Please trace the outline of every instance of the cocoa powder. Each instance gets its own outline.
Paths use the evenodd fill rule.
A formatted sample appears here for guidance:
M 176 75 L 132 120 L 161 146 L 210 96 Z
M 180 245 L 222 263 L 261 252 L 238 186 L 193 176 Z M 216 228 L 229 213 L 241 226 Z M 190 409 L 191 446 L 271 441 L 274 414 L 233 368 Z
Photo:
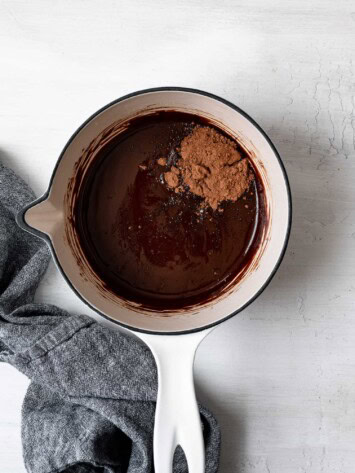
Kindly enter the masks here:
M 181 141 L 180 150 L 180 158 L 170 170 L 164 173 L 165 183 L 176 192 L 182 192 L 187 188 L 191 192 L 203 198 L 204 204 L 216 210 L 221 203 L 226 200 L 237 201 L 248 189 L 253 177 L 246 157 L 242 157 L 234 142 L 213 128 L 206 126 L 196 126 L 191 133 Z
M 164 173 L 164 177 L 165 181 L 169 187 L 173 188 L 177 188 L 177 187 L 179 184 L 179 176 L 171 171 Z

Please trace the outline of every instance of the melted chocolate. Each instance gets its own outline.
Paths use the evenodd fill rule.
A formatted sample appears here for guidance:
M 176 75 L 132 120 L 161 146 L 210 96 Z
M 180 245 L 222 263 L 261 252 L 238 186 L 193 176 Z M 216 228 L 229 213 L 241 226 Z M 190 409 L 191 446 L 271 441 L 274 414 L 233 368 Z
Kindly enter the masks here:
M 201 211 L 201 199 L 189 192 L 177 193 L 167 187 L 163 179 L 163 173 L 180 158 L 176 149 L 184 136 L 190 133 L 196 123 L 206 125 L 205 121 L 194 116 L 177 112 L 162 112 L 133 120 L 127 130 L 109 142 L 100 152 L 89 169 L 86 179 L 75 205 L 75 220 L 81 245 L 91 266 L 108 288 L 119 296 L 154 310 L 174 310 L 202 303 L 214 297 L 250 263 L 260 242 L 264 219 L 264 191 L 258 175 L 254 169 L 255 179 L 244 197 L 235 202 L 223 202 L 223 213 L 209 209 Z M 167 167 L 158 165 L 157 160 L 162 157 L 167 158 Z M 244 156 L 245 151 L 239 148 Z

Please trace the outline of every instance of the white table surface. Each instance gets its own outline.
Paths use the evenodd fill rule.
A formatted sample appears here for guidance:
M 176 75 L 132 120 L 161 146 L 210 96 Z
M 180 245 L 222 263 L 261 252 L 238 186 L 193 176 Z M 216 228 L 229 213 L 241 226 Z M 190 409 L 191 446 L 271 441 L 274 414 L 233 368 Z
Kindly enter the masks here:
M 103 105 L 124 94 L 139 89 L 163 85 L 176 85 L 200 88 L 220 95 L 237 104 L 255 118 L 271 137 L 283 157 L 291 182 L 294 207 L 293 229 L 287 254 L 274 280 L 256 302 L 241 314 L 216 329 L 202 345 L 198 353 L 196 367 L 197 388 L 201 399 L 217 415 L 223 435 L 220 473 L 354 473 L 355 467 L 355 154 L 355 5 L 353 1 L 211 0 L 88 1 L 0 0 L 0 159 L 17 171 L 33 188 L 38 195 L 44 192 L 61 149 L 75 129 L 90 115 Z M 20 433 L 20 410 L 28 380 L 9 366 L 0 364 L 0 473 L 23 473 Z M 38 300 L 55 303 L 73 312 L 89 313 L 89 309 L 77 299 L 52 264 L 37 295 Z

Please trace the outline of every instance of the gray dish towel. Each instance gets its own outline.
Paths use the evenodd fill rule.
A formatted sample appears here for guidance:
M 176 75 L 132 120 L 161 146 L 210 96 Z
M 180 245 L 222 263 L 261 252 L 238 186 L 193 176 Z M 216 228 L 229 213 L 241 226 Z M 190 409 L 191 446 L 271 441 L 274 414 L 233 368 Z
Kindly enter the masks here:
M 33 303 L 35 291 L 48 265 L 50 254 L 46 244 L 20 229 L 15 222 L 15 214 L 35 197 L 29 187 L 11 171 L 0 163 L 0 361 L 8 362 L 30 378 L 31 382 L 24 401 L 22 415 L 22 435 L 24 460 L 28 473 L 148 473 L 153 472 L 152 449 L 153 428 L 157 382 L 155 364 L 148 347 L 128 336 L 100 325 L 87 316 L 70 314 L 52 305 Z M 220 433 L 216 420 L 206 408 L 201 407 L 206 447 L 206 473 L 215 473 L 219 467 Z M 174 461 L 174 472 L 187 472 L 187 467 L 181 449 L 177 449 Z M 7 380 L 1 380 L 1 388 L 5 389 Z

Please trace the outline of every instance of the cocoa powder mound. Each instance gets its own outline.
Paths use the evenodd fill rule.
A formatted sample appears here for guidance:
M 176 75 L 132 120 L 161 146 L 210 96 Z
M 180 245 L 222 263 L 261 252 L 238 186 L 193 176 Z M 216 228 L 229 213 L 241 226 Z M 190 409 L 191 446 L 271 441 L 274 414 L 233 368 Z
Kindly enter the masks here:
M 206 126 L 196 126 L 192 132 L 182 140 L 180 148 L 180 158 L 170 171 L 163 173 L 166 184 L 177 192 L 182 192 L 185 185 L 193 193 L 203 198 L 205 204 L 216 210 L 221 203 L 226 200 L 236 201 L 247 191 L 253 178 L 247 158 L 243 158 L 237 148 L 235 143 L 213 128 Z

